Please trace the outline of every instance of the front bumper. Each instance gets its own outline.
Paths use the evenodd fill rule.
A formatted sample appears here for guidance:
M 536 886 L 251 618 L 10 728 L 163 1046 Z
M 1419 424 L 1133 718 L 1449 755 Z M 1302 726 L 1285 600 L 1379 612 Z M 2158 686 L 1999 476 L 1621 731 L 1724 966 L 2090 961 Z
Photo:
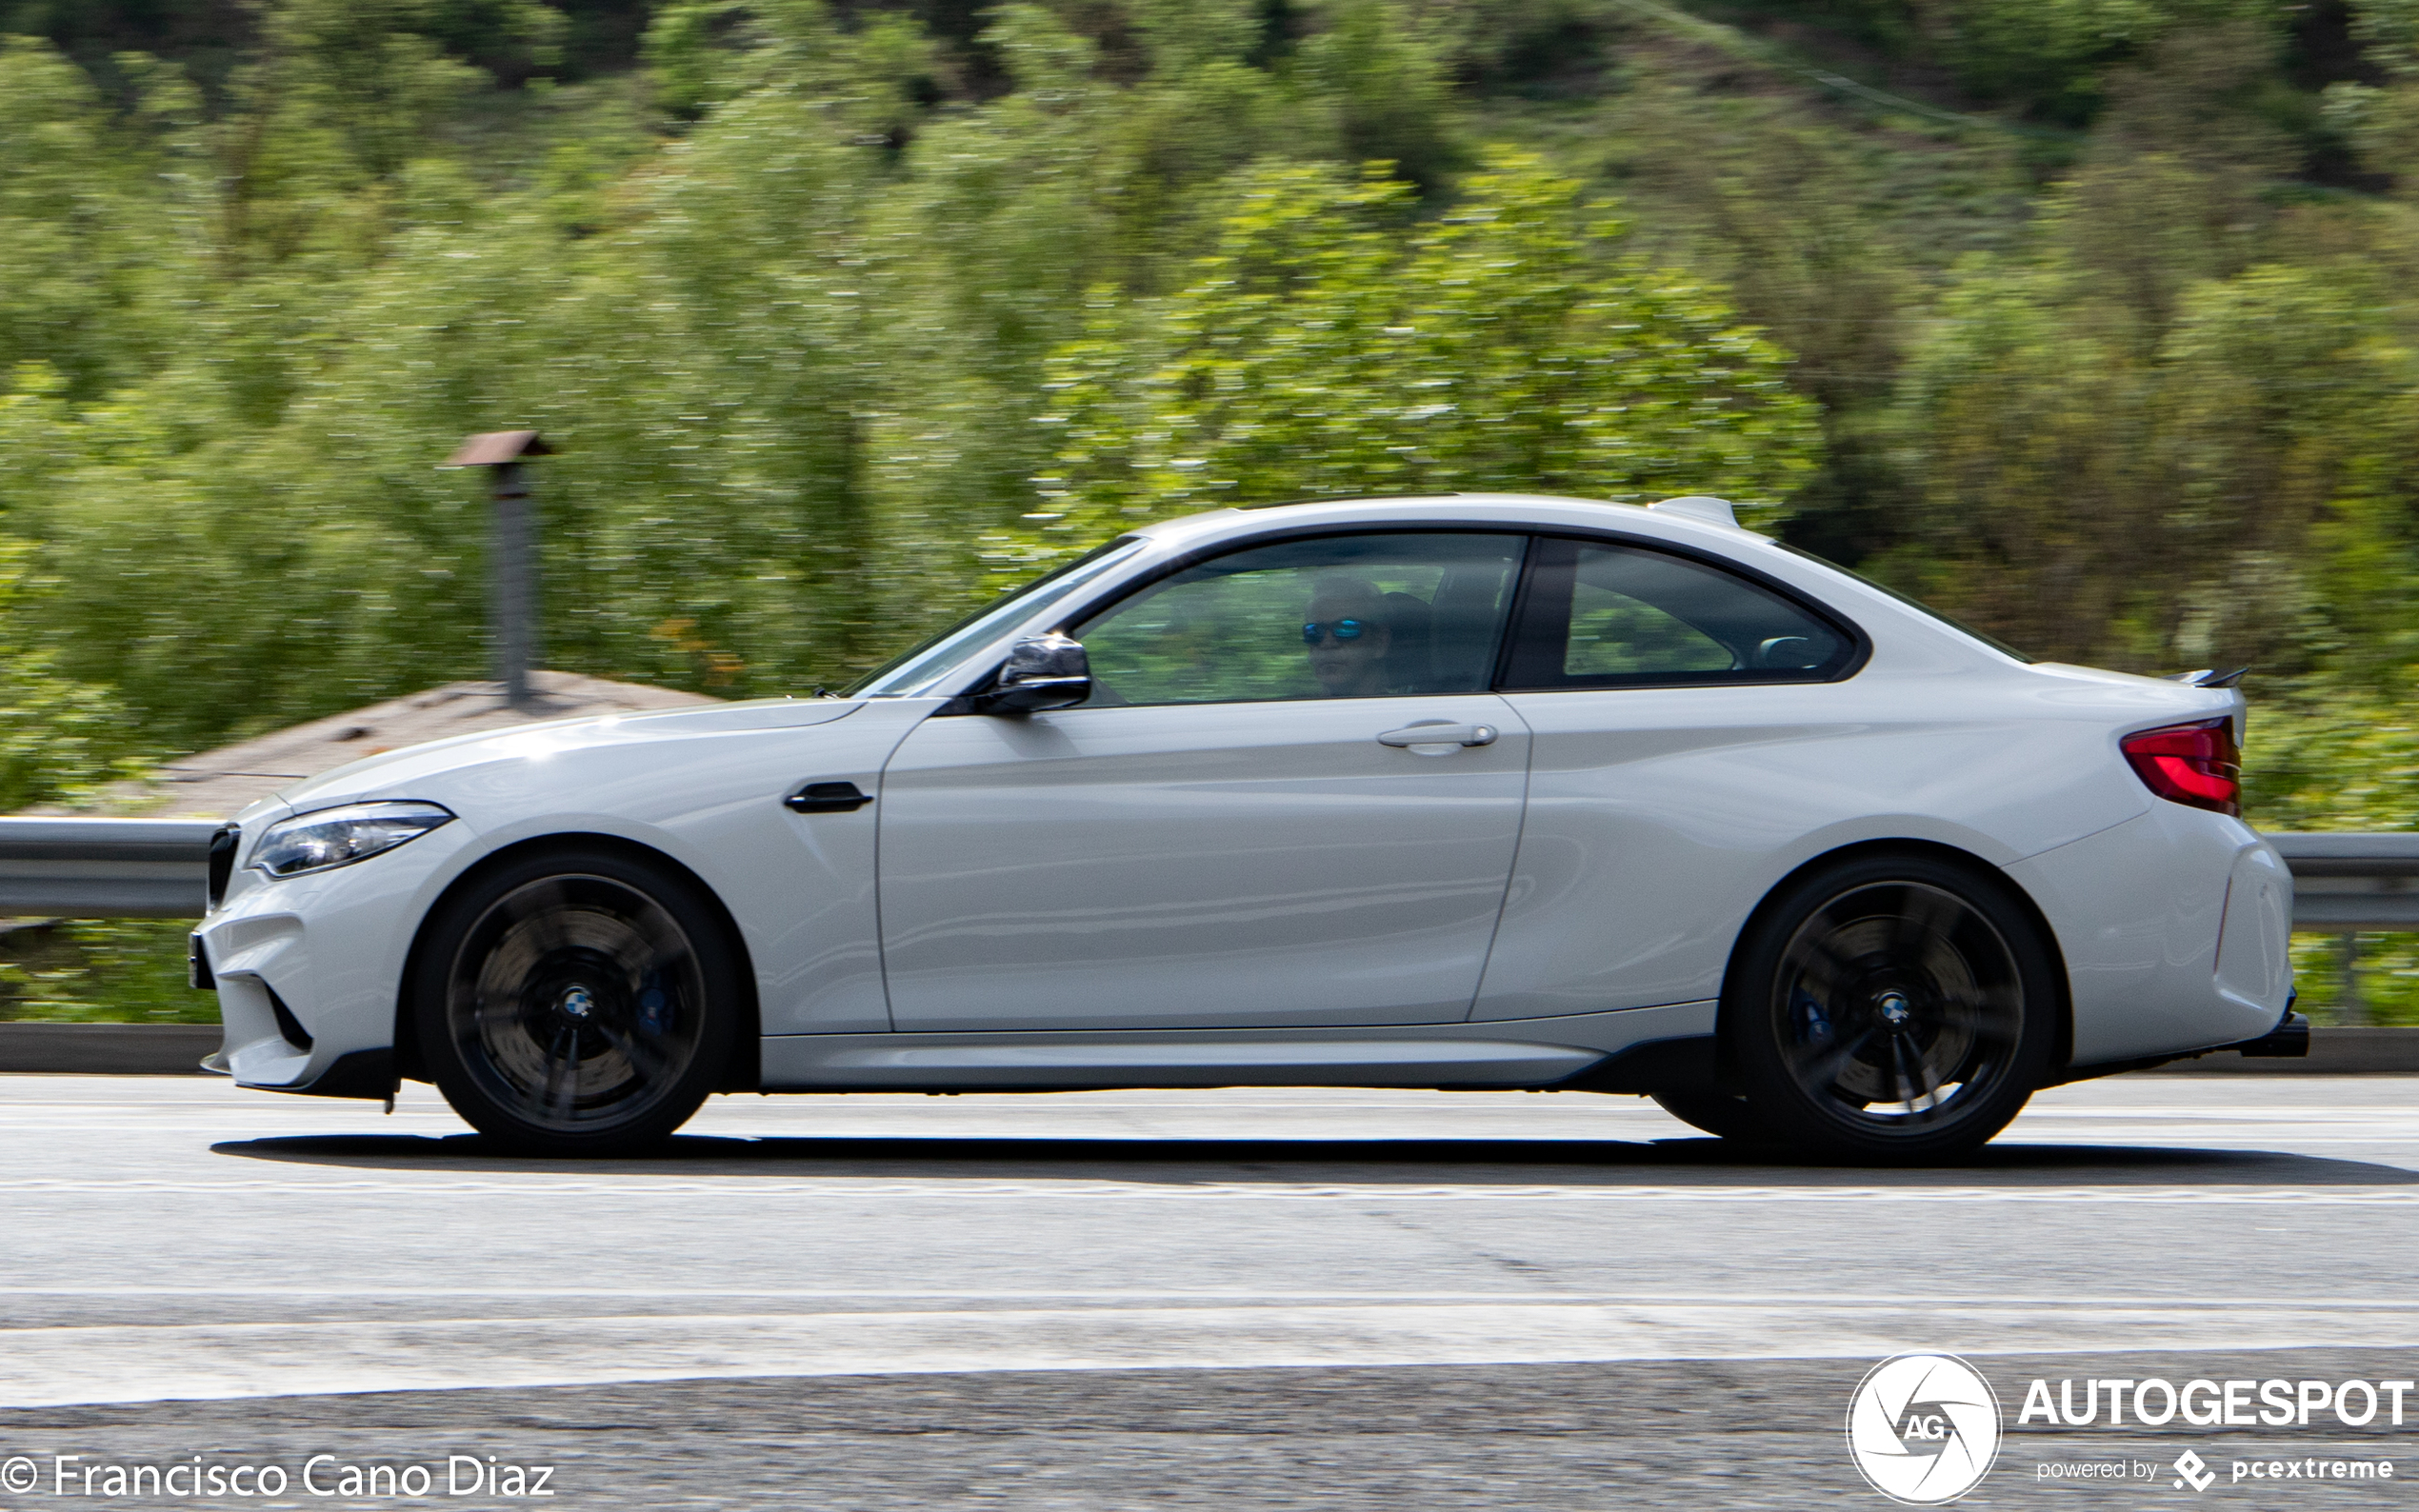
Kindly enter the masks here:
M 222 1048 L 203 1064 L 250 1087 L 346 1097 L 388 1097 L 395 1086 L 394 1041 L 399 990 L 414 926 L 454 866 L 455 855 L 477 837 L 457 820 L 384 854 L 323 872 L 273 880 L 248 869 L 235 872 L 225 898 L 194 932 L 190 949 L 195 984 L 216 992 L 223 1029 Z

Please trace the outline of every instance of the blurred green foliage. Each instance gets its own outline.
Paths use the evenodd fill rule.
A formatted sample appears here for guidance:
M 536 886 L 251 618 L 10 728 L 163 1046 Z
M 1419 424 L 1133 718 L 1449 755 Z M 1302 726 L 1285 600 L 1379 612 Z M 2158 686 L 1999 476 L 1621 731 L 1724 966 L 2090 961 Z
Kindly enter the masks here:
M 1635 502 L 1698 489 L 1774 512 L 1810 467 L 1817 441 L 1811 404 L 1786 387 L 1787 356 L 1739 322 L 1720 291 L 1621 254 L 1619 227 L 1529 157 L 1500 156 L 1469 179 L 1449 214 L 1406 225 L 1412 189 L 1379 173 L 1355 181 L 1318 166 L 1289 165 L 1247 175 L 1194 283 L 1160 305 L 1136 308 L 1100 288 L 1090 329 L 1048 361 L 1054 409 L 1039 418 L 1062 439 L 1054 469 L 1040 479 L 1052 532 L 1085 547 L 1137 517 L 1292 496 L 1470 490 L 1566 492 Z
M 2317 1024 L 2354 1023 L 2419 1027 L 2419 935 L 2403 931 L 2358 934 L 2351 987 L 2347 986 L 2343 936 L 2297 934 L 2292 941 L 2293 975 L 2305 1008 Z M 2349 1005 L 2356 1001 L 2359 1006 L 2356 1018 Z
M 187 983 L 186 952 L 190 922 L 168 920 L 65 921 L 0 936 L 0 1021 L 183 1023 L 217 1023 L 216 995 L 193 991 Z
M 12 643 L 7 636 L 14 621 L 49 585 L 29 583 L 27 566 L 33 552 L 30 544 L 0 536 L 0 812 L 88 795 L 105 782 L 137 776 L 142 768 L 131 758 L 141 747 L 132 720 L 107 687 L 77 682 L 57 673 L 53 652 Z
M 1114 16 L 1010 4 L 976 38 L 1004 92 L 950 99 L 938 81 L 970 67 L 908 15 L 790 4 L 663 6 L 648 24 L 639 73 L 577 87 L 504 90 L 458 50 L 463 36 L 547 54 L 564 21 L 538 4 L 490 5 L 474 26 L 434 0 L 280 0 L 209 102 L 166 61 L 120 59 L 125 99 L 38 41 L 0 53 L 0 243 L 20 273 L 0 311 L 0 509 L 62 588 L 13 615 L 62 676 L 113 690 L 155 748 L 189 748 L 481 669 L 483 507 L 472 481 L 431 466 L 468 430 L 534 425 L 561 448 L 541 469 L 550 661 L 571 668 L 752 694 L 841 681 L 1078 532 L 1193 502 L 1150 428 L 1190 426 L 1232 495 L 1472 484 L 1618 494 L 1720 486 L 1781 512 L 1818 450 L 1814 405 L 1788 386 L 1788 357 L 1739 315 L 1718 282 L 1630 250 L 1584 185 L 1515 151 L 1478 162 L 1441 26 L 1387 0 L 1340 0 L 1296 37 L 1244 1 L 1136 3 Z M 1069 437 L 1130 458 L 1065 484 Z M 1187 411 L 1212 368 L 1247 382 Z M 1352 328 L 1306 346 L 1301 329 L 1343 315 Z M 1311 390 L 1331 395 L 1322 419 L 1293 412 Z M 1056 425 L 1080 368 L 1078 425 Z
M 484 504 L 473 479 L 433 468 L 465 432 L 533 425 L 561 449 L 539 468 L 550 663 L 738 696 L 837 685 L 1012 579 L 1141 518 L 1232 499 L 1487 486 L 1634 498 L 1668 490 L 1732 493 L 1788 539 L 1855 565 L 2042 655 L 2148 671 L 2250 663 L 2255 815 L 2272 826 L 2419 825 L 2419 740 L 2408 725 L 2419 640 L 2419 10 L 2406 0 L 1073 0 L 983 7 L 772 0 L 170 0 L 77 5 L 1 2 L 0 338 L 1 646 L 0 800 L 70 803 L 130 760 L 204 746 L 482 670 Z

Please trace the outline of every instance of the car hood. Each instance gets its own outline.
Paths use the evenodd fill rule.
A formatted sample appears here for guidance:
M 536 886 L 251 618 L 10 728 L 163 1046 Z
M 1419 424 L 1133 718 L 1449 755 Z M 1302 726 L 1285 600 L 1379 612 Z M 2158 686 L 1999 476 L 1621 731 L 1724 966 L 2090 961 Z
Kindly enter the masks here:
M 700 707 L 606 715 L 515 726 L 501 729 L 453 736 L 363 758 L 281 789 L 274 798 L 296 813 L 363 800 L 419 796 L 409 790 L 416 782 L 501 760 L 518 760 L 594 747 L 817 726 L 842 719 L 863 707 L 863 701 L 784 698 Z

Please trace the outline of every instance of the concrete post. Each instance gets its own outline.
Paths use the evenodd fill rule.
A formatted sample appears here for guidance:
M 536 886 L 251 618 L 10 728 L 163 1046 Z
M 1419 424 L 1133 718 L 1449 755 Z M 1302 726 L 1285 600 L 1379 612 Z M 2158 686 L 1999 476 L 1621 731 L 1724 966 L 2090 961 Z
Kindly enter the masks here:
M 515 460 L 490 468 L 494 507 L 491 594 L 495 672 L 510 707 L 526 708 L 530 701 L 529 675 L 539 660 L 538 627 L 541 601 L 530 488 L 523 464 Z
M 441 468 L 487 468 L 495 509 L 491 530 L 490 607 L 492 668 L 510 707 L 526 709 L 534 702 L 529 675 L 543 658 L 540 635 L 542 598 L 532 490 L 524 461 L 552 453 L 535 430 L 472 434 Z

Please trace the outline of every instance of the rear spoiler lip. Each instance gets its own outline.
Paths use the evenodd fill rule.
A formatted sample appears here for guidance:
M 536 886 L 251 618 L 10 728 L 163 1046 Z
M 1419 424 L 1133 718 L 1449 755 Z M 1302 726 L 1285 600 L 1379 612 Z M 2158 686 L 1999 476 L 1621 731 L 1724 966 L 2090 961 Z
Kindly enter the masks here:
M 2251 668 L 2249 665 L 2223 671 L 2208 668 L 2168 675 L 2165 680 L 2198 687 L 2220 689 L 2236 687 L 2242 679 Z

